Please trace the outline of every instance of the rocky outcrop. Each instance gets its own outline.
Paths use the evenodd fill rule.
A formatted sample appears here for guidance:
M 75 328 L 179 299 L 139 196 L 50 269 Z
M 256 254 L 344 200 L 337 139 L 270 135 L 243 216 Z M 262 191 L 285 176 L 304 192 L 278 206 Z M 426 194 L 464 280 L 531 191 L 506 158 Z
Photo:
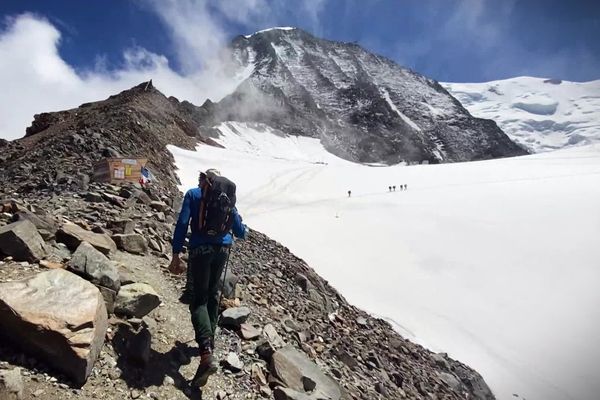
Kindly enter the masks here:
M 355 44 L 336 42 L 318 38 L 300 29 L 272 29 L 247 36 L 239 36 L 231 44 L 232 58 L 245 68 L 252 68 L 252 74 L 239 85 L 235 91 L 217 103 L 206 102 L 197 113 L 202 116 L 203 131 L 209 132 L 213 127 L 217 134 L 223 127 L 219 124 L 229 121 L 244 122 L 268 127 L 283 135 L 297 135 L 317 138 L 327 150 L 338 156 L 355 162 L 372 163 L 427 162 L 432 163 L 475 160 L 528 154 L 525 150 L 511 141 L 493 121 L 475 118 L 437 82 L 399 65 L 389 59 L 372 53 Z
M 46 251 L 44 247 L 44 242 L 42 238 L 39 234 L 34 224 L 27 220 L 23 220 L 0 227 L 0 252 L 8 256 L 13 256 L 15 260 L 20 260 L 32 262 L 42 259 L 46 255 Z
M 66 374 L 78 384 L 83 384 L 89 375 L 102 347 L 107 327 L 107 313 L 101 294 L 95 286 L 74 274 L 60 269 L 56 269 L 46 272 L 40 273 L 27 280 L 4 283 L 0 284 L 0 332 L 27 352 L 44 360 L 49 364 Z

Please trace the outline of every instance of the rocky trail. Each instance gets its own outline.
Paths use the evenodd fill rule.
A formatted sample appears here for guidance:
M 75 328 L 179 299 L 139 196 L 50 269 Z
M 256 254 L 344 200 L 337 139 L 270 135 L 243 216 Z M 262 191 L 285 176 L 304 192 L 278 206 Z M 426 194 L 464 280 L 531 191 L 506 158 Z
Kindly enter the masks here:
M 210 138 L 197 130 L 198 108 L 164 96 L 147 82 L 100 102 L 85 104 L 76 109 L 37 115 L 25 138 L 0 144 L 0 399 L 219 399 L 333 400 L 342 399 L 491 399 L 495 398 L 478 372 L 443 354 L 436 354 L 401 337 L 389 323 L 354 307 L 305 263 L 280 244 L 251 229 L 247 239 L 236 242 L 231 253 L 215 353 L 221 367 L 200 393 L 188 387 L 199 360 L 187 306 L 179 301 L 186 277 L 172 275 L 166 270 L 170 257 L 170 241 L 181 197 L 171 155 L 165 145 L 172 144 L 191 149 L 199 139 L 210 144 Z M 146 155 L 157 179 L 149 188 L 130 183 L 116 185 L 94 181 L 92 165 L 100 159 L 119 156 Z
M 19 371 L 19 398 L 59 399 L 72 397 L 114 399 L 131 398 L 180 399 L 188 398 L 225 399 L 270 398 L 280 399 L 319 398 L 467 398 L 469 392 L 477 398 L 486 398 L 487 388 L 477 373 L 442 354 L 434 354 L 400 337 L 387 322 L 374 318 L 350 305 L 309 267 L 285 248 L 256 231 L 251 231 L 247 240 L 237 242 L 231 254 L 224 304 L 227 328 L 219 329 L 216 345 L 216 355 L 222 362 L 218 374 L 212 377 L 202 392 L 196 392 L 187 385 L 197 366 L 197 350 L 186 305 L 178 302 L 186 278 L 167 273 L 168 257 L 165 252 L 148 248 L 146 237 L 153 241 L 156 248 L 165 248 L 169 224 L 156 222 L 156 215 L 165 212 L 171 221 L 173 209 L 165 205 L 157 212 L 140 201 L 132 210 L 120 208 L 115 201 L 98 203 L 88 194 L 69 194 L 40 202 L 45 208 L 63 204 L 67 207 L 53 208 L 88 229 L 85 217 L 99 220 L 111 216 L 106 222 L 94 222 L 94 231 L 108 233 L 107 227 L 125 226 L 125 232 L 133 227 L 133 233 L 112 233 L 113 237 L 131 236 L 131 241 L 118 240 L 120 249 L 110 255 L 110 261 L 118 266 L 120 289 L 112 305 L 107 300 L 107 308 L 117 313 L 110 316 L 104 342 L 88 380 L 80 387 L 71 377 L 50 367 L 33 352 L 22 353 L 14 336 L 21 332 L 4 331 L 0 353 L 2 373 Z M 35 220 L 43 233 L 51 238 L 43 244 L 50 248 L 44 260 L 29 262 L 8 255 L 0 264 L 0 287 L 65 267 L 76 273 L 73 262 L 85 241 L 72 254 L 64 244 L 64 225 L 67 217 L 61 214 L 63 226 L 55 224 L 55 232 L 42 230 L 45 225 L 31 216 L 35 210 L 50 224 L 54 217 L 42 213 L 41 207 L 14 201 L 4 203 L 2 231 L 29 220 Z M 149 285 L 161 300 L 137 307 L 143 311 L 130 311 L 120 303 L 119 295 L 134 282 Z M 93 188 L 105 199 L 119 188 L 108 185 L 98 185 Z M 0 247 L 5 253 L 8 239 L 0 233 Z M 6 312 L 4 295 L 0 295 L 1 312 Z M 16 216 L 28 215 L 15 223 L 7 224 Z M 137 238 L 143 245 L 132 245 Z M 119 213 L 131 217 L 124 221 Z M 325 391 L 322 397 L 316 389 Z

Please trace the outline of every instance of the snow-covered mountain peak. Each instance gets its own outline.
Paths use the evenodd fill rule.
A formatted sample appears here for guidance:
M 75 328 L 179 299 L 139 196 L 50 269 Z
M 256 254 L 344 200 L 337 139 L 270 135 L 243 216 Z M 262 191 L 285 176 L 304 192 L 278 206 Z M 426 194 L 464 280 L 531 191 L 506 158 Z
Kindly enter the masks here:
M 238 36 L 231 44 L 232 58 L 253 73 L 238 86 L 236 91 L 219 102 L 210 110 L 206 110 L 206 128 L 213 128 L 223 122 L 233 121 L 263 124 L 283 133 L 318 138 L 328 151 L 347 160 L 369 163 L 427 162 L 431 163 L 474 160 L 524 154 L 524 150 L 511 141 L 493 122 L 474 118 L 438 83 L 399 65 L 386 58 L 369 52 L 356 44 L 338 42 L 321 39 L 297 28 L 279 28 L 266 30 L 249 36 Z
M 257 31 L 252 34 L 242 36 L 247 39 L 248 39 L 255 35 L 267 32 L 276 31 L 288 31 L 295 30 L 298 28 L 292 27 L 271 27 L 273 28 L 269 28 Z
M 534 152 L 542 152 L 561 148 L 600 142 L 600 80 L 585 82 L 575 82 L 525 76 L 502 80 L 480 83 L 443 83 L 444 87 L 448 90 L 476 117 L 493 119 L 511 139 Z

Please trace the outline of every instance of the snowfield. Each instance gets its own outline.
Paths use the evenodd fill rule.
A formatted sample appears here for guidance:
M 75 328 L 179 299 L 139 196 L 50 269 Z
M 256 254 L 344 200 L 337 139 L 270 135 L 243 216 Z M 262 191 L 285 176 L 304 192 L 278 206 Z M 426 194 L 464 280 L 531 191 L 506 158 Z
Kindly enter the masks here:
M 530 77 L 519 77 L 510 79 L 479 83 L 441 83 L 473 116 L 494 120 L 503 131 L 513 140 L 533 152 L 543 152 L 568 147 L 591 144 L 600 142 L 600 101 L 600 80 L 588 82 L 572 82 Z
M 339 290 L 351 303 L 392 322 L 401 334 L 437 352 L 444 352 L 479 370 L 499 399 L 512 399 L 514 394 L 530 400 L 572 399 L 597 400 L 600 389 L 600 306 L 600 144 L 522 157 L 478 162 L 435 165 L 376 167 L 350 163 L 326 152 L 317 139 L 284 136 L 265 127 L 226 122 L 220 126 L 223 149 L 202 145 L 194 153 L 171 146 L 184 191 L 197 185 L 198 171 L 214 166 L 238 184 L 238 207 L 247 224 L 284 244 Z M 408 191 L 399 191 L 400 184 L 408 184 Z M 395 192 L 388 192 L 390 184 L 398 187 Z

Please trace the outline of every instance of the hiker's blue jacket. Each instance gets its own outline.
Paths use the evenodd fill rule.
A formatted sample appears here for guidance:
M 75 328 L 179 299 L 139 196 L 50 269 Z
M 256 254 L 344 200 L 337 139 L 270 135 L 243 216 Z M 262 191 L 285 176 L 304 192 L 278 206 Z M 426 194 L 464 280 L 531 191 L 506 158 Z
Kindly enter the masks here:
M 184 198 L 182 206 L 173 236 L 172 245 L 173 253 L 181 253 L 191 217 L 191 236 L 189 240 L 189 250 L 201 245 L 208 244 L 231 245 L 234 240 L 230 232 L 222 236 L 211 236 L 199 234 L 199 217 L 200 201 L 202 196 L 202 192 L 200 188 L 195 188 L 187 191 Z M 232 229 L 234 236 L 241 238 L 245 238 L 246 232 L 246 227 L 242 222 L 242 220 L 234 207 L 233 213 L 234 219 Z

